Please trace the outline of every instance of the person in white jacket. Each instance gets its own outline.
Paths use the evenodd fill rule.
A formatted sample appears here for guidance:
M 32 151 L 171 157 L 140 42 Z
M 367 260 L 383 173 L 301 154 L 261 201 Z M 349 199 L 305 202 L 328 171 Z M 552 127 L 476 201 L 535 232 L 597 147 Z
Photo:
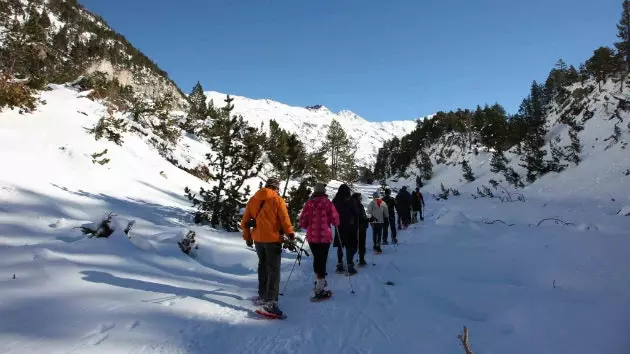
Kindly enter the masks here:
M 368 206 L 367 212 L 369 216 L 373 231 L 373 246 L 374 252 L 378 253 L 382 253 L 381 244 L 382 237 L 383 231 L 383 226 L 389 216 L 389 211 L 386 203 L 380 198 L 380 194 L 377 192 L 373 192 L 373 199 Z

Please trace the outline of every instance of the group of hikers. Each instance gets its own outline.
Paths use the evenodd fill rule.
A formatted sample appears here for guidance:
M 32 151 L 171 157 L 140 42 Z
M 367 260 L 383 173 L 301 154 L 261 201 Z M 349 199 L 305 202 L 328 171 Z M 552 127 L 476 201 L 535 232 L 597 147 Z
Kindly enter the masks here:
M 327 259 L 331 244 L 337 249 L 337 273 L 344 273 L 349 276 L 358 274 L 353 260 L 358 251 L 358 267 L 365 267 L 367 229 L 372 226 L 372 237 L 373 253 L 378 254 L 382 253 L 381 246 L 389 244 L 388 238 L 391 230 L 391 242 L 397 244 L 396 212 L 398 215 L 398 229 L 407 228 L 410 224 L 423 219 L 424 200 L 418 188 L 410 194 L 405 186 L 398 193 L 396 197 L 392 197 L 390 188 L 386 188 L 382 199 L 379 191 L 374 192 L 366 211 L 362 201 L 362 193 L 354 192 L 347 184 L 342 184 L 331 202 L 326 192 L 326 184 L 318 183 L 314 188 L 311 196 L 302 209 L 299 220 L 299 226 L 306 230 L 306 238 L 313 257 L 313 268 L 315 277 L 312 301 L 320 301 L 328 298 L 333 294 L 327 288 Z M 258 258 L 258 296 L 253 302 L 261 307 L 257 312 L 268 317 L 285 318 L 278 305 L 282 245 L 291 244 L 295 245 L 295 234 L 284 199 L 279 195 L 280 181 L 276 178 L 269 178 L 264 186 L 247 203 L 241 224 L 244 239 L 248 247 L 255 248 Z

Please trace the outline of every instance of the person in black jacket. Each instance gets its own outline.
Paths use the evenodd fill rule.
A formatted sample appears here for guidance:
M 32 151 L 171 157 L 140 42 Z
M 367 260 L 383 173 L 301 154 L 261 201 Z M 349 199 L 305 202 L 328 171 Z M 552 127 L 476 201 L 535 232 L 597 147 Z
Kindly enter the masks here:
M 366 239 L 367 231 L 369 223 L 365 209 L 362 203 L 362 197 L 361 193 L 354 193 L 352 196 L 352 200 L 354 201 L 356 206 L 359 211 L 358 226 L 358 239 L 359 267 L 362 267 L 368 264 L 365 262 L 366 247 Z
M 424 207 L 424 200 L 419 188 L 415 188 L 417 189 L 412 193 L 412 212 L 413 210 L 412 217 L 412 223 L 417 223 L 418 221 L 418 213 L 420 217 L 420 220 L 424 220 L 422 210 Z
M 396 197 L 396 202 L 398 207 L 399 219 L 401 219 L 402 227 L 406 229 L 409 225 L 411 221 L 411 196 L 407 189 L 405 185 L 401 190 Z
M 387 246 L 388 242 L 388 230 L 391 230 L 392 242 L 397 243 L 396 218 L 396 203 L 395 199 L 391 195 L 391 189 L 387 188 L 385 190 L 385 196 L 382 200 L 387 204 L 389 213 L 389 218 L 385 222 L 383 226 L 383 237 L 382 244 Z M 400 220 L 400 213 L 399 218 Z
M 333 199 L 333 203 L 340 217 L 340 225 L 336 229 L 335 237 L 333 246 L 338 248 L 337 253 L 338 259 L 337 272 L 340 273 L 344 271 L 343 264 L 343 247 L 346 251 L 346 261 L 347 267 L 346 271 L 348 275 L 355 275 L 357 272 L 354 266 L 353 258 L 356 252 L 358 241 L 358 223 L 360 212 L 355 203 L 351 198 L 352 192 L 348 185 L 342 184 L 339 188 L 337 193 Z

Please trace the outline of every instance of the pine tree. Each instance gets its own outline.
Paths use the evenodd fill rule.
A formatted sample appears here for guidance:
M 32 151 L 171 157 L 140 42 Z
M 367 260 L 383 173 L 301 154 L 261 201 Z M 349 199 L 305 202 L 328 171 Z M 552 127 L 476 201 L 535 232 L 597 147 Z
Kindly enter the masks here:
M 242 192 L 242 188 L 246 180 L 257 176 L 262 166 L 262 147 L 265 143 L 265 136 L 258 129 L 248 126 L 242 116 L 233 116 L 233 99 L 228 95 L 225 101 L 226 105 L 222 110 L 221 115 L 213 121 L 211 126 L 204 134 L 212 152 L 207 155 L 209 169 L 211 173 L 210 179 L 217 184 L 209 191 L 201 189 L 198 197 L 187 188 L 186 195 L 198 209 L 196 216 L 196 221 L 210 220 L 210 224 L 214 227 L 220 225 L 230 232 L 238 230 L 240 209 L 245 203 L 249 188 Z
M 296 187 L 292 187 L 288 194 L 287 205 L 288 213 L 293 225 L 299 225 L 299 214 L 305 204 L 308 200 L 312 192 L 310 188 L 308 188 L 308 182 L 304 180 Z
M 623 57 L 625 64 L 625 72 L 630 72 L 630 0 L 624 0 L 622 4 L 622 13 L 621 17 L 617 26 L 618 32 L 617 36 L 621 41 L 614 43 L 617 50 Z
M 521 176 L 511 167 L 508 167 L 504 174 L 504 176 L 507 182 L 516 188 L 522 188 L 525 186 L 524 185 L 521 180 Z
M 571 143 L 568 148 L 568 152 L 567 157 L 568 161 L 575 163 L 578 166 L 581 161 L 580 155 L 582 151 L 582 146 L 578 134 L 580 131 L 573 126 L 570 126 L 569 135 Z
M 467 160 L 463 160 L 461 164 L 462 165 L 463 177 L 469 182 L 471 182 L 475 180 L 475 178 L 471 168 Z
M 185 122 L 182 128 L 187 132 L 193 134 L 199 130 L 199 126 L 206 118 L 208 114 L 208 108 L 206 102 L 207 98 L 200 83 L 201 82 L 197 82 L 188 98 L 189 104 L 190 104 L 187 117 Z
M 543 88 L 534 81 L 531 88 L 531 93 L 523 102 L 519 110 L 519 114 L 524 121 L 526 126 L 527 132 L 523 139 L 522 148 L 524 154 L 521 159 L 524 163 L 522 166 L 527 168 L 527 179 L 530 183 L 534 182 L 537 178 L 547 172 L 544 159 L 547 153 L 544 149 L 546 132 L 545 123 L 545 109 L 543 101 Z
M 605 47 L 601 47 L 594 51 L 594 55 L 586 62 L 586 69 L 598 82 L 600 92 L 602 89 L 602 83 L 605 83 L 607 79 L 613 75 L 618 67 L 615 53 L 611 48 Z
M 302 180 L 307 182 L 309 185 L 313 185 L 319 182 L 324 183 L 328 183 L 331 177 L 331 173 L 329 165 L 327 164 L 326 153 L 324 150 L 311 153 L 307 156 L 307 161 L 306 166 Z
M 45 30 L 46 30 L 51 27 L 51 22 L 47 12 L 46 9 L 44 9 L 38 20 L 40 26 Z
M 490 164 L 491 168 L 491 172 L 496 173 L 502 173 L 506 171 L 507 169 L 507 164 L 509 161 L 505 156 L 503 151 L 501 149 L 495 148 L 493 152 L 492 151 L 492 156 Z
M 433 176 L 432 170 L 433 166 L 433 164 L 428 153 L 423 149 L 420 151 L 421 158 L 419 167 L 421 176 L 425 180 L 430 180 Z
M 550 148 L 551 152 L 552 160 L 547 162 L 547 167 L 549 171 L 557 172 L 561 172 L 568 166 L 561 162 L 566 158 L 563 151 L 558 144 L 561 140 L 559 136 L 554 137 L 556 138 L 551 139 L 550 144 Z
M 281 196 L 286 197 L 288 186 L 291 179 L 297 178 L 303 176 L 307 166 L 307 153 L 305 147 L 296 134 L 292 134 L 280 128 L 278 124 L 275 120 L 270 120 L 270 133 L 266 143 L 266 150 L 269 163 L 273 166 L 275 174 L 279 176 L 286 182 Z
M 354 168 L 353 163 L 353 158 L 356 151 L 343 128 L 337 120 L 333 120 L 329 128 L 323 148 L 330 157 L 331 177 L 334 179 L 340 178 L 343 173 L 349 169 Z

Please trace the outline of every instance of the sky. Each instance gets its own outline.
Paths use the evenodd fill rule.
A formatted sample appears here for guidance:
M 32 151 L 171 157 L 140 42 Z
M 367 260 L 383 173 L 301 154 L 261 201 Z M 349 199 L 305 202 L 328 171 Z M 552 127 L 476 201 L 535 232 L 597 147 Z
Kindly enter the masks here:
M 88 9 L 100 15 L 116 30 L 159 65 L 186 93 L 199 81 L 205 89 L 254 98 L 267 98 L 296 106 L 323 104 L 333 111 L 350 110 L 371 121 L 413 119 L 438 112 L 500 102 L 510 113 L 515 113 L 534 79 L 543 82 L 559 57 L 576 66 L 588 59 L 599 46 L 612 46 L 616 38 L 616 27 L 621 11 L 621 0 L 278 0 L 128 0 L 124 1 L 78 0 Z

